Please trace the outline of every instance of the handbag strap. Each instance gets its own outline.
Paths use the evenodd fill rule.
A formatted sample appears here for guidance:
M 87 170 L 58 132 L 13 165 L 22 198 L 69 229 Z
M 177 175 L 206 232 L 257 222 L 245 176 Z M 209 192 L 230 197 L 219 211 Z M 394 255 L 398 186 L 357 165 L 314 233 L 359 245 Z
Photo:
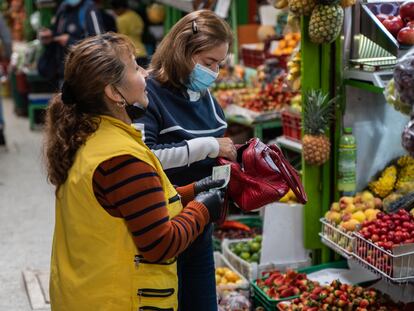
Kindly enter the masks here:
M 284 157 L 280 156 L 280 152 L 277 148 L 277 146 L 270 145 L 265 147 L 262 152 L 265 160 L 269 167 L 276 171 L 278 171 L 282 174 L 289 186 L 295 194 L 300 203 L 305 204 L 307 201 L 307 196 L 304 189 L 301 181 L 297 173 Z

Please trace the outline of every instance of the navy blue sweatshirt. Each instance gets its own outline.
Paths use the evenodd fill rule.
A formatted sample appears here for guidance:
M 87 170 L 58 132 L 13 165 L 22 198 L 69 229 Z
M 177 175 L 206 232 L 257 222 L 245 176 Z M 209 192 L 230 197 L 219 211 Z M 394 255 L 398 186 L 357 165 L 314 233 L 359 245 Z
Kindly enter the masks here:
M 168 88 L 160 84 L 149 76 L 147 80 L 147 88 L 149 100 L 149 105 L 146 114 L 140 119 L 133 121 L 133 125 L 142 132 L 144 141 L 159 159 L 167 175 L 173 184 L 181 186 L 208 176 L 212 174 L 212 167 L 216 165 L 216 160 L 219 150 L 219 145 L 215 138 L 222 137 L 227 127 L 224 114 L 220 106 L 208 91 L 204 93 L 198 93 L 189 91 L 185 92 L 179 90 Z

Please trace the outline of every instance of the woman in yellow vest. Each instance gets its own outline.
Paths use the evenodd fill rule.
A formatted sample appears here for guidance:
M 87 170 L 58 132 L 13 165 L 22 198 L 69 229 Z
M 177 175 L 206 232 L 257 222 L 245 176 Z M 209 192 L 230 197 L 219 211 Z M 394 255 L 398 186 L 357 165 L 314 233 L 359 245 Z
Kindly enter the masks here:
M 52 311 L 78 311 L 177 310 L 177 274 L 175 257 L 200 235 L 207 224 L 218 219 L 221 213 L 222 193 L 217 189 L 224 181 L 213 181 L 207 178 L 190 185 L 175 189 L 166 177 L 158 160 L 142 141 L 141 133 L 131 126 L 131 117 L 144 114 L 148 103 L 145 88 L 146 71 L 135 64 L 134 46 L 125 36 L 108 33 L 99 36 L 88 38 L 70 49 L 65 64 L 65 77 L 61 92 L 54 97 L 47 111 L 45 149 L 48 178 L 56 188 L 56 215 L 51 264 L 50 293 Z

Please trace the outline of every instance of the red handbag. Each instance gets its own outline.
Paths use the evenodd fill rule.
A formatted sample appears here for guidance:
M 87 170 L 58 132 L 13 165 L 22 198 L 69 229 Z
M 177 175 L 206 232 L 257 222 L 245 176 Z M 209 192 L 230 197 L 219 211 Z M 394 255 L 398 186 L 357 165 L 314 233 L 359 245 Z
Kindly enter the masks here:
M 231 164 L 231 175 L 229 183 L 227 187 L 228 195 L 242 210 L 247 211 L 255 210 L 267 204 L 275 202 L 282 198 L 291 189 L 295 194 L 299 202 L 303 204 L 307 202 L 307 197 L 300 179 L 296 171 L 284 157 L 278 146 L 274 145 L 266 145 L 257 138 L 253 138 L 243 145 L 237 146 L 237 163 L 224 158 L 217 158 L 220 165 Z

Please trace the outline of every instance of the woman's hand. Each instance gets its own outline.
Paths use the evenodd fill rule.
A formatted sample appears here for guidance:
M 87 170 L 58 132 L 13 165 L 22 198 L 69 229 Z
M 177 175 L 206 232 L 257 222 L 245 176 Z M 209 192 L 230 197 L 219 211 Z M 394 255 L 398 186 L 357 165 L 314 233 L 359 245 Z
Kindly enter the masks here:
M 233 142 L 230 138 L 226 137 L 222 138 L 216 138 L 219 144 L 219 152 L 218 157 L 223 157 L 235 162 L 237 158 L 237 153 L 236 148 Z

